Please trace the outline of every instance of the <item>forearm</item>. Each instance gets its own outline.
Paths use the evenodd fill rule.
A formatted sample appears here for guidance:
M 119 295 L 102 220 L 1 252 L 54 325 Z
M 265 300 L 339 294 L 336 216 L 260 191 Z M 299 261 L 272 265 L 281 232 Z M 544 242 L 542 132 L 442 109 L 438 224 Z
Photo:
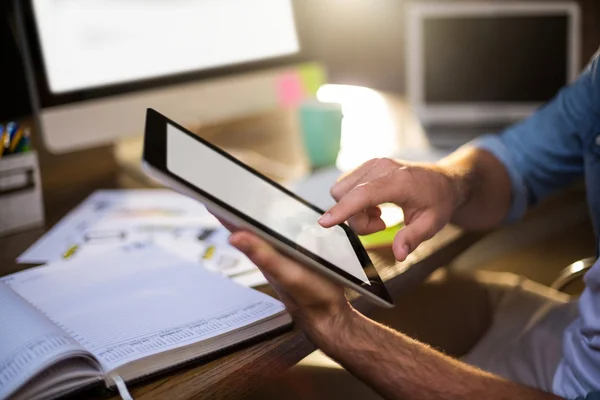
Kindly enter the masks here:
M 511 200 L 511 183 L 507 172 L 503 165 L 490 152 L 471 147 L 461 149 L 440 161 L 438 165 L 452 181 L 456 198 L 456 208 L 452 217 L 451 222 L 466 229 L 477 230 L 484 230 L 492 228 L 501 223 L 508 213 Z
M 442 354 L 397 332 L 376 323 L 350 309 L 348 312 L 338 314 L 332 323 L 318 324 L 318 328 L 309 330 L 309 336 L 324 352 L 337 361 L 359 379 L 366 383 L 387 399 L 426 399 L 431 400 L 442 399 L 446 400 L 459 399 L 513 399 L 517 398 L 538 399 L 558 399 L 554 395 L 538 391 L 503 379 L 476 369 Z

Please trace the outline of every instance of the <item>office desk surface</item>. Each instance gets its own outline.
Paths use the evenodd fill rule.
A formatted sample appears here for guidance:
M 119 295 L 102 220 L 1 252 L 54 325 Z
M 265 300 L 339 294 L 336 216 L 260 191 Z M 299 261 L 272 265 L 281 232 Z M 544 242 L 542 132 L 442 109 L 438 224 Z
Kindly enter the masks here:
M 290 332 L 203 364 L 170 372 L 155 379 L 134 385 L 130 389 L 135 399 L 241 398 L 296 363 L 315 349 L 296 327 Z M 0 238 L 0 277 L 29 267 L 15 263 L 16 257 L 68 212 L 94 190 L 104 188 L 139 188 L 145 185 L 122 174 L 113 158 L 109 148 L 58 157 L 42 154 L 41 166 L 44 180 L 46 227 Z M 291 125 L 274 116 L 264 116 L 258 120 L 252 119 L 232 124 L 200 128 L 199 133 L 224 146 L 249 149 L 266 157 L 294 164 L 298 167 L 293 171 L 299 171 L 306 167 L 297 135 Z M 396 262 L 390 249 L 374 251 L 370 253 L 382 277 L 392 292 L 397 292 L 418 284 L 437 268 L 445 264 L 475 241 L 480 235 L 465 234 L 458 229 L 450 226 L 422 245 L 403 263 Z M 370 118 L 388 118 L 389 124 L 384 127 L 396 136 L 396 144 L 405 149 L 423 149 L 426 144 L 419 126 L 400 100 L 385 96 L 385 114 L 354 116 L 358 129 Z M 371 305 L 358 297 L 352 301 L 358 309 L 368 315 Z M 257 129 L 257 124 L 266 124 L 270 129 Z M 273 294 L 271 287 L 262 287 L 263 291 Z M 379 124 L 374 124 L 372 129 L 380 129 Z M 357 160 L 365 156 L 357 153 Z M 347 120 L 354 121 L 346 115 Z

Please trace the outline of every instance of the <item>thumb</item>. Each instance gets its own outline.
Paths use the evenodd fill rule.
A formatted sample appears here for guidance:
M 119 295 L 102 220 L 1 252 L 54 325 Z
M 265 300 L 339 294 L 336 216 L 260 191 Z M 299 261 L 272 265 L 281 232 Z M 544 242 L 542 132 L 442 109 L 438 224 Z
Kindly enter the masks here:
M 303 274 L 309 273 L 305 268 L 292 261 L 279 253 L 262 239 L 249 232 L 241 231 L 233 233 L 229 239 L 230 244 L 242 252 L 266 275 L 285 286 L 295 286 L 298 282 Z
M 395 258 L 399 261 L 404 261 L 410 253 L 416 249 L 421 243 L 429 239 L 435 235 L 439 229 L 437 220 L 434 214 L 429 212 L 425 212 L 411 222 L 407 222 L 407 224 L 395 237 L 392 248 Z

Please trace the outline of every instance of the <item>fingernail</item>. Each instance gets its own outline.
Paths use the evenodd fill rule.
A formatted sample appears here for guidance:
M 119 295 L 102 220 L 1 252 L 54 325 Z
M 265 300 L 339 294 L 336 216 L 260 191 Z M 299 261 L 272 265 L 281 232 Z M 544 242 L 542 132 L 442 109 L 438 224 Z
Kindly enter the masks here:
M 330 222 L 332 218 L 331 213 L 328 212 L 321 216 L 318 221 L 321 223 L 328 223 Z
M 408 245 L 404 245 L 402 248 L 403 253 L 406 258 L 409 254 L 410 250 Z

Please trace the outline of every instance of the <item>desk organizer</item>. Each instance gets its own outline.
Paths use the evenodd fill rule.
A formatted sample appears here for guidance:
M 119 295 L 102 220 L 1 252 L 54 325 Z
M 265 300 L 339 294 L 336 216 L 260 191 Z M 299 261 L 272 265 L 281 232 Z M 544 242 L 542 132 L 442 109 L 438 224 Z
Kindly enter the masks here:
M 39 166 L 35 150 L 20 154 L 8 155 L 0 159 L 0 236 L 43 225 L 44 221 L 44 214 Z

